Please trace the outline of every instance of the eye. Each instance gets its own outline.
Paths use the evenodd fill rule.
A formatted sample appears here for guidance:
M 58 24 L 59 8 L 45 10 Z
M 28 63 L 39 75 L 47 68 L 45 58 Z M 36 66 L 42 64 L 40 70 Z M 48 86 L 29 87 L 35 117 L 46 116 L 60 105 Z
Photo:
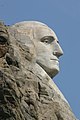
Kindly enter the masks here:
M 7 39 L 5 37 L 1 36 L 0 37 L 0 44 L 2 45 L 6 43 L 7 41 Z
M 41 37 L 41 42 L 48 44 L 49 44 L 54 41 L 54 38 L 51 36 L 46 36 L 42 38 Z
M 42 42 L 47 43 L 50 41 L 48 39 L 43 39 L 45 40 Z

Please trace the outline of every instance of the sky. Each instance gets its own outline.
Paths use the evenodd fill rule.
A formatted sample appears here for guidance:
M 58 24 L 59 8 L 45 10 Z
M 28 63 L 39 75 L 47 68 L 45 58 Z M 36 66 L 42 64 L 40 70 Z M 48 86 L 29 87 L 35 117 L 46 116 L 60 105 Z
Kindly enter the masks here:
M 62 92 L 69 103 L 71 107 L 73 112 L 78 119 L 80 119 L 80 53 L 79 55 L 80 49 L 80 0 L 0 0 L 0 20 L 3 20 L 7 25 L 11 25 L 21 21 L 27 21 L 36 20 L 42 22 L 46 24 L 50 27 L 55 31 L 57 35 L 61 46 L 64 52 L 64 54 L 60 59 L 60 72 L 54 79 L 54 81 Z

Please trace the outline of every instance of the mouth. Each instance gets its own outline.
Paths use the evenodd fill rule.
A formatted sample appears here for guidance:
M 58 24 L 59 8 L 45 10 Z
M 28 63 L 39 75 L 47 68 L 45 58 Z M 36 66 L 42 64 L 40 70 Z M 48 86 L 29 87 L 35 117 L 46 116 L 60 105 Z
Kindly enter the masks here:
M 50 59 L 51 60 L 58 61 L 59 63 L 59 59 L 52 59 L 54 58 Z

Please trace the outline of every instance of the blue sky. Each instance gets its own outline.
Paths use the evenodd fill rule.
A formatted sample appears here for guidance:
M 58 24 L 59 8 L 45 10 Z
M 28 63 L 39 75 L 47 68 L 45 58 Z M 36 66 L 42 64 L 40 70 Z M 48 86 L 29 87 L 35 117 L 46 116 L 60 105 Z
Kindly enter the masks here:
M 61 70 L 60 72 L 54 79 L 55 82 L 62 92 L 70 104 L 71 107 L 74 113 L 79 120 L 80 118 L 80 92 L 79 94 L 80 88 L 80 53 L 79 55 L 80 49 L 80 0 L 0 0 L 0 19 L 5 21 L 6 24 L 11 25 L 17 22 L 27 20 L 37 20 L 45 23 L 53 29 L 54 29 L 58 37 L 62 48 L 63 48 L 64 54 L 60 59 L 60 66 Z

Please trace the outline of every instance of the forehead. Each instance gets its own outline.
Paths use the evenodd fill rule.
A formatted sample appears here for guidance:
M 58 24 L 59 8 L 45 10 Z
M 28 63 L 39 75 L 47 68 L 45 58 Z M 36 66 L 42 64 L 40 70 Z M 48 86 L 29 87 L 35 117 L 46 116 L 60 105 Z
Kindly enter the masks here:
M 53 36 L 56 40 L 57 38 L 57 37 L 54 31 L 47 26 L 43 27 L 45 26 L 39 26 L 41 27 L 36 27 L 34 30 L 34 34 L 35 38 L 40 39 L 45 36 Z
M 14 25 L 12 26 L 15 26 L 18 30 L 19 32 L 24 33 L 26 34 L 24 35 L 31 36 L 33 38 L 38 39 L 38 40 L 45 36 L 53 36 L 56 40 L 57 38 L 57 37 L 54 31 L 46 25 L 43 23 L 35 21 L 25 21 L 23 22 L 17 23 Z

